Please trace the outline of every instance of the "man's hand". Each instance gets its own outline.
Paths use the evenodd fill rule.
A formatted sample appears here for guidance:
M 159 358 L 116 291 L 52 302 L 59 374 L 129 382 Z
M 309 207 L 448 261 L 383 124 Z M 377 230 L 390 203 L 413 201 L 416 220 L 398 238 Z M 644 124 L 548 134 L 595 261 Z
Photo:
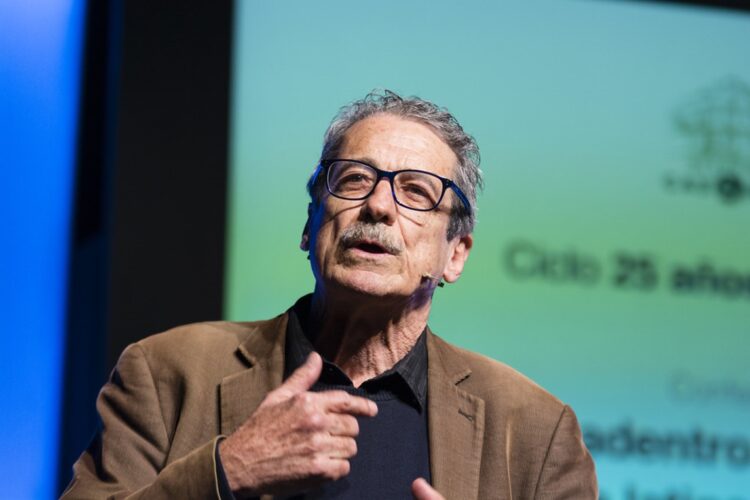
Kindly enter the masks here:
M 287 494 L 300 492 L 314 487 L 328 480 L 335 480 L 348 474 L 350 469 L 349 459 L 356 454 L 356 438 L 359 428 L 355 415 L 373 417 L 377 412 L 377 406 L 370 400 L 350 395 L 343 391 L 308 392 L 321 374 L 322 360 L 317 353 L 312 353 L 305 362 L 279 387 L 267 395 L 259 407 L 235 432 L 219 444 L 219 454 L 230 487 L 239 497 L 266 494 Z
M 417 478 L 412 484 L 412 493 L 415 500 L 445 500 L 443 496 L 434 489 L 426 480 L 422 478 Z

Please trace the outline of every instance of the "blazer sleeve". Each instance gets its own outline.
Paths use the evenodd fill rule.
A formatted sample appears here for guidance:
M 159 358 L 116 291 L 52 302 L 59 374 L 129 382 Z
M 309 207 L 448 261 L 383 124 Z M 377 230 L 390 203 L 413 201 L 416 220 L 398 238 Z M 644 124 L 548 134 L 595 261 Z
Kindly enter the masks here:
M 218 498 L 215 456 L 218 437 L 200 446 L 185 456 L 166 465 L 171 439 L 162 415 L 161 404 L 148 362 L 142 347 L 134 343 L 124 351 L 108 382 L 102 389 L 97 400 L 97 407 L 102 423 L 101 429 L 88 448 L 75 463 L 73 479 L 61 499 L 164 499 L 171 498 L 194 499 Z
M 534 498 L 541 500 L 559 500 L 566 499 L 585 500 L 598 498 L 598 487 L 593 459 L 585 446 L 579 424 L 573 410 L 565 405 L 559 419 L 548 448 L 537 485 L 537 489 Z

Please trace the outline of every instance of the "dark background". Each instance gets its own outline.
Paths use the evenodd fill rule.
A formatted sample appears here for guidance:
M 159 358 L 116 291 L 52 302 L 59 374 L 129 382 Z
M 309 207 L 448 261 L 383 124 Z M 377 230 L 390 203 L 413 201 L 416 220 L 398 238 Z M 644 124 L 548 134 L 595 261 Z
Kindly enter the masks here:
M 124 347 L 142 337 L 185 323 L 222 317 L 229 93 L 232 29 L 232 2 L 114 0 L 105 2 L 88 1 L 87 10 L 70 271 L 65 371 L 58 482 L 59 492 L 70 482 L 72 464 L 91 439 L 97 423 L 94 403 L 97 393 Z

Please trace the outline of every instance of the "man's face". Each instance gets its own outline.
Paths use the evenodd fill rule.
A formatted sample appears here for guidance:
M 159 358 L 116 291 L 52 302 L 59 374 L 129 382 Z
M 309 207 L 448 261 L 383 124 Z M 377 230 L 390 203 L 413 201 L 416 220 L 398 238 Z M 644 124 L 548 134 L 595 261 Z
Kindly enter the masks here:
M 355 201 L 339 199 L 326 193 L 310 215 L 309 226 L 303 234 L 302 248 L 311 250 L 312 267 L 318 286 L 322 285 L 327 292 L 348 291 L 379 297 L 408 297 L 418 295 L 435 284 L 426 279 L 426 275 L 452 282 L 459 278 L 472 243 L 471 236 L 458 237 L 450 241 L 446 239 L 450 208 L 454 194 L 449 190 L 436 210 L 428 212 L 410 210 L 395 203 L 388 179 L 381 179 L 372 194 L 365 200 Z M 457 157 L 431 128 L 418 122 L 387 114 L 379 114 L 355 123 L 347 132 L 337 157 L 343 159 L 360 160 L 386 171 L 409 169 L 426 170 L 447 178 L 453 178 Z

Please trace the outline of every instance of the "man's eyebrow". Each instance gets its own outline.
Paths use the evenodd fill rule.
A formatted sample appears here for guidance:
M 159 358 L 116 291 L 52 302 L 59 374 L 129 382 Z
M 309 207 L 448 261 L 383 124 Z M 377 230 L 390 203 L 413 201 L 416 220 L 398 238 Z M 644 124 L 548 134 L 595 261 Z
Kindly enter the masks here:
M 348 159 L 368 164 L 372 166 L 380 168 L 375 160 L 367 156 L 363 156 L 365 157 L 350 157 L 346 159 Z
M 367 156 L 362 157 L 355 157 L 341 158 L 345 159 L 361 162 L 377 168 L 381 170 L 386 170 L 380 166 L 377 161 Z M 396 167 L 400 170 L 427 170 L 426 168 L 417 166 L 417 167 L 406 165 L 399 165 Z

